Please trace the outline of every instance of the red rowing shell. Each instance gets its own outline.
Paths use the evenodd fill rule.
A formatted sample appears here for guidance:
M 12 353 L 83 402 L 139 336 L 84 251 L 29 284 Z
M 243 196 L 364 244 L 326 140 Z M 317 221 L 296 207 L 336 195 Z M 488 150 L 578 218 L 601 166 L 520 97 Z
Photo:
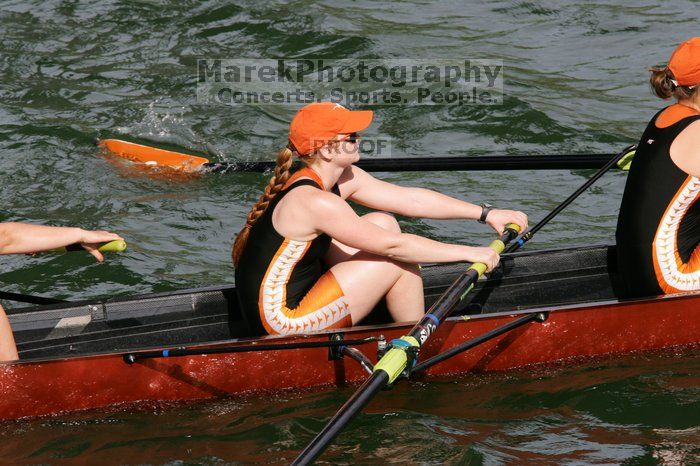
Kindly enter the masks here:
M 204 399 L 252 391 L 294 389 L 362 381 L 367 374 L 351 359 L 329 361 L 327 348 L 304 349 L 222 354 L 141 360 L 130 366 L 123 362 L 121 354 L 104 355 L 37 362 L 23 362 L 0 365 L 0 419 L 12 419 L 109 406 L 118 403 Z M 498 371 L 578 357 L 590 357 L 700 343 L 700 295 L 679 295 L 660 299 L 622 303 L 608 302 L 550 309 L 549 319 L 543 323 L 531 323 L 433 367 L 428 374 L 439 375 L 477 371 Z M 446 321 L 422 350 L 421 360 L 508 322 L 518 315 L 480 315 L 468 320 L 457 318 Z M 356 329 L 346 332 L 346 338 L 361 338 L 381 333 L 388 339 L 397 338 L 410 329 L 409 325 L 394 325 L 389 327 Z M 264 339 L 265 343 L 283 343 L 299 340 L 297 336 Z M 372 344 L 360 347 L 376 362 L 376 347 Z M 304 341 L 327 341 L 328 335 L 305 337 Z

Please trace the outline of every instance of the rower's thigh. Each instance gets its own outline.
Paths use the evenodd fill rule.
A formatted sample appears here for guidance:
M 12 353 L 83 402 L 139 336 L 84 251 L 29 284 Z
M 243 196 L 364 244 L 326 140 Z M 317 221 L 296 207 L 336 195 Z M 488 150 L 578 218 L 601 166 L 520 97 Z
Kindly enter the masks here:
M 332 240 L 331 244 L 323 260 L 329 268 L 341 262 L 347 261 L 360 251 L 335 240 Z M 385 212 L 373 212 L 362 216 L 362 218 L 379 226 L 389 231 L 400 232 L 401 230 L 398 222 L 393 215 Z
M 368 315 L 386 294 L 397 282 L 401 276 L 408 273 L 417 275 L 417 286 L 423 287 L 420 283 L 420 272 L 417 265 L 397 261 L 362 251 L 354 254 L 351 259 L 337 263 L 330 269 L 343 292 L 352 316 L 353 324 L 357 324 Z

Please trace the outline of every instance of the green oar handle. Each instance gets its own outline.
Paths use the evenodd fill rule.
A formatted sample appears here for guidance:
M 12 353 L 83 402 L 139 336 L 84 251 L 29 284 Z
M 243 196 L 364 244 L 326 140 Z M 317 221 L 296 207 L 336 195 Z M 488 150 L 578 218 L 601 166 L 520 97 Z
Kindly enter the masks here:
M 418 350 L 429 338 L 460 301 L 465 289 L 470 288 L 478 278 L 478 270 L 470 269 L 464 272 L 438 299 L 429 310 L 407 335 L 391 342 L 391 347 L 375 366 L 373 373 L 340 409 L 305 449 L 300 454 L 292 464 L 295 466 L 308 465 L 314 461 L 352 419 L 382 388 L 396 380 L 407 368 L 410 360 L 412 365 L 415 362 Z M 520 230 L 519 226 L 513 224 L 508 226 L 499 241 L 492 242 L 491 247 L 498 252 L 502 251 L 505 244 L 514 239 Z
M 505 248 L 505 243 L 501 239 L 497 239 L 492 242 L 489 247 L 499 254 L 501 254 Z M 475 270 L 478 274 L 479 278 L 485 273 L 487 268 L 486 264 L 482 263 L 475 263 L 470 266 L 468 270 Z M 516 224 L 510 223 L 506 225 L 505 230 L 510 230 L 514 232 L 516 236 L 520 232 L 521 228 Z
M 617 161 L 616 166 L 620 169 L 624 171 L 629 171 L 634 157 L 636 154 L 636 146 L 632 146 L 627 148 L 625 154 Z
M 416 354 L 422 345 L 451 311 L 457 302 L 436 302 L 431 310 L 436 307 L 443 308 L 436 312 L 430 312 L 419 321 L 409 334 L 397 340 L 392 341 L 392 347 L 380 360 L 375 366 L 374 372 L 383 371 L 388 374 L 388 383 L 392 384 L 407 368 L 410 354 Z M 483 263 L 474 263 L 467 270 L 464 275 L 468 279 L 465 287 L 459 298 L 460 302 L 473 287 L 479 277 L 485 273 L 487 265 Z M 505 244 L 517 236 L 521 229 L 519 225 L 511 223 L 507 225 L 501 238 L 492 242 L 489 247 L 500 254 L 505 248 Z M 424 333 L 430 327 L 429 333 Z
M 101 252 L 124 252 L 127 248 L 126 242 L 123 240 L 115 240 L 105 243 L 97 248 Z M 48 252 L 53 252 L 60 253 L 80 251 L 86 251 L 80 243 L 74 243 L 65 247 L 57 248 L 51 250 Z

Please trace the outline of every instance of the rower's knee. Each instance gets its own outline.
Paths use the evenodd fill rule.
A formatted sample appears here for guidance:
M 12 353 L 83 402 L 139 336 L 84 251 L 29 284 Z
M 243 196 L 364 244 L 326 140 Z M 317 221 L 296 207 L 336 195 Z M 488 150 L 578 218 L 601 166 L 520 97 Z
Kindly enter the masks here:
M 363 216 L 364 219 L 379 226 L 384 229 L 389 231 L 396 232 L 402 232 L 399 224 L 395 217 L 391 214 L 386 212 L 373 212 Z
M 399 261 L 395 259 L 389 258 L 383 258 L 394 270 L 398 272 L 398 277 L 405 276 L 414 276 L 418 280 L 422 282 L 422 278 L 419 264 L 410 263 Z
M 402 269 L 404 273 L 416 276 L 416 277 L 422 281 L 422 278 L 419 264 L 401 262 L 397 262 L 397 265 Z

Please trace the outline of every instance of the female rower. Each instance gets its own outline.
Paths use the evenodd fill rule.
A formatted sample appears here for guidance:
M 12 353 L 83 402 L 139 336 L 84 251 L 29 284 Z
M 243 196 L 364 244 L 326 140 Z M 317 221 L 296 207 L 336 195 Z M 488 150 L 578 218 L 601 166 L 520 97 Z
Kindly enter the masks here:
M 506 224 L 512 222 L 527 228 L 527 216 L 521 212 L 493 209 L 486 205 L 481 207 L 425 189 L 402 187 L 378 180 L 352 164 L 359 159 L 357 133 L 371 125 L 372 111 L 351 111 L 338 104 L 324 102 L 307 105 L 296 114 L 290 126 L 288 147 L 279 152 L 275 171 L 262 196 L 249 213 L 246 224 L 237 237 L 233 249 L 236 284 L 243 313 L 253 332 L 274 334 L 288 334 L 351 326 L 365 318 L 384 296 L 388 310 L 395 321 L 416 321 L 424 314 L 423 284 L 417 263 L 463 261 L 484 262 L 490 270 L 498 264 L 499 256 L 491 248 L 442 243 L 415 235 L 403 233 L 394 217 L 384 212 L 375 212 L 359 217 L 346 200 L 350 200 L 376 210 L 391 212 L 406 216 L 439 219 L 478 219 L 500 233 Z M 292 155 L 300 156 L 303 167 L 291 176 Z
M 655 94 L 662 99 L 675 98 L 677 102 L 661 110 L 651 119 L 638 145 L 627 181 L 620 209 L 616 234 L 619 269 L 628 296 L 646 296 L 700 289 L 700 202 L 696 202 L 700 196 L 700 37 L 695 37 L 678 46 L 671 57 L 667 67 L 651 68 L 650 84 Z
M 104 231 L 87 231 L 79 228 L 43 226 L 10 222 L 0 223 L 0 254 L 30 254 L 67 246 L 78 242 L 101 263 L 105 259 L 97 248 L 101 243 L 123 239 L 118 235 Z M 11 327 L 5 312 L 0 304 L 0 361 L 10 361 L 18 359 L 18 355 Z

